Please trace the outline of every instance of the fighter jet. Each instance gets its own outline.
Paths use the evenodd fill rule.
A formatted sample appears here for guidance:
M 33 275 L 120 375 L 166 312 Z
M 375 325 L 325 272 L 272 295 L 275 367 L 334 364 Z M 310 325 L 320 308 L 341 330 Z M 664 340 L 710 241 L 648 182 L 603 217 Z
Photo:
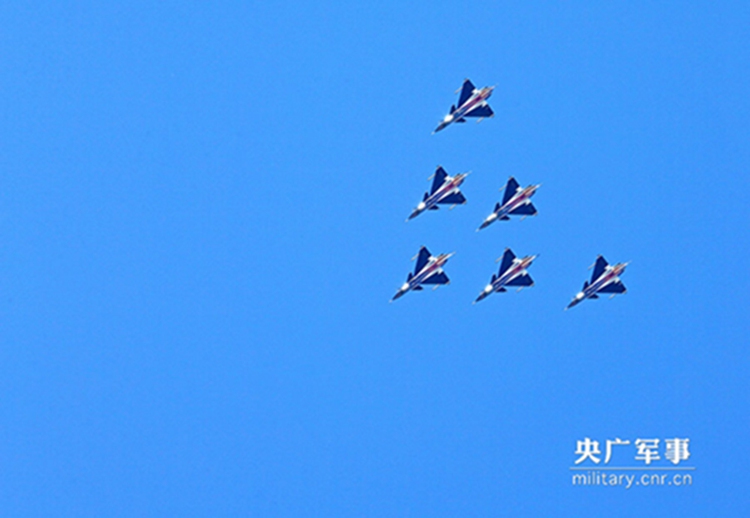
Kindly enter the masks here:
M 489 215 L 477 230 L 478 231 L 485 228 L 497 220 L 510 220 L 509 215 L 521 215 L 522 219 L 528 216 L 532 216 L 538 214 L 536 209 L 530 200 L 540 185 L 532 185 L 525 188 L 521 188 L 515 179 L 511 176 L 506 185 L 502 203 L 496 203 L 493 213 Z
M 582 291 L 578 293 L 565 309 L 571 308 L 586 299 L 597 299 L 599 293 L 611 294 L 610 298 L 612 298 L 617 294 L 621 294 L 626 293 L 626 288 L 619 278 L 629 263 L 618 263 L 611 267 L 603 257 L 599 254 L 594 265 L 591 280 L 584 283 Z
M 460 191 L 459 187 L 463 182 L 469 173 L 464 173 L 458 174 L 454 177 L 448 176 L 444 169 L 439 165 L 434 174 L 429 179 L 434 177 L 430 193 L 425 192 L 423 199 L 412 212 L 407 221 L 417 216 L 426 210 L 437 210 L 439 204 L 452 204 L 451 210 L 455 205 L 466 203 L 466 199 Z
M 493 275 L 490 281 L 474 302 L 474 304 L 482 300 L 494 292 L 506 292 L 506 286 L 519 287 L 518 292 L 525 287 L 533 286 L 534 282 L 528 274 L 526 270 L 538 255 L 528 256 L 518 259 L 515 254 L 507 247 L 503 256 L 497 260 L 503 259 L 498 273 Z
M 401 287 L 391 300 L 391 302 L 399 298 L 411 290 L 418 291 L 423 289 L 422 285 L 435 285 L 433 289 L 435 289 L 440 285 L 448 284 L 450 281 L 442 268 L 448 260 L 453 254 L 441 254 L 436 257 L 431 254 L 424 245 L 419 251 L 415 268 L 414 273 L 409 273 L 407 280 Z
M 466 122 L 466 117 L 479 117 L 478 123 L 484 118 L 494 116 L 493 112 L 486 101 L 491 95 L 495 87 L 485 87 L 481 89 L 477 89 L 468 78 L 463 84 L 458 102 L 458 107 L 452 105 L 450 112 L 439 124 L 437 128 L 433 131 L 433 134 L 443 129 L 453 122 L 461 123 Z

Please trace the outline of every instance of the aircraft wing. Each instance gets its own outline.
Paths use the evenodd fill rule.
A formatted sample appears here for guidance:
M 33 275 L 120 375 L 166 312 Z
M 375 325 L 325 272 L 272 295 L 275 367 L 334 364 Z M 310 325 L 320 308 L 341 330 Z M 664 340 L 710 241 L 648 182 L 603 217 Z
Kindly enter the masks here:
M 617 281 L 607 285 L 599 290 L 598 289 L 598 293 L 602 293 L 621 294 L 626 292 L 626 289 L 624 285 L 621 281 L 617 280 Z
M 441 199 L 438 203 L 443 204 L 464 204 L 467 200 L 460 191 L 458 192 L 452 193 L 448 195 Z
M 501 265 L 499 269 L 498 276 L 502 275 L 511 265 L 513 261 L 516 257 L 514 253 L 508 248 L 504 252 L 502 259 Z
M 517 181 L 511 176 L 507 182 L 505 191 L 503 196 L 502 205 L 503 205 L 518 191 L 519 185 Z
M 602 255 L 599 255 L 596 260 L 596 262 L 592 273 L 591 282 L 592 283 L 601 276 L 605 269 L 608 265 L 607 261 L 604 259 Z
M 479 106 L 465 114 L 464 113 L 464 117 L 490 117 L 494 115 L 494 113 L 487 103 Z
M 536 215 L 537 211 L 532 203 L 529 203 L 521 205 L 509 213 L 513 215 Z
M 429 284 L 442 285 L 450 283 L 449 279 L 445 273 L 446 272 L 440 272 L 435 274 L 429 277 L 421 283 L 424 284 Z
M 459 107 L 464 104 L 471 95 L 475 89 L 475 87 L 469 79 L 466 79 L 463 84 L 458 102 Z
M 423 246 L 420 249 L 418 257 L 415 268 L 415 274 L 422 270 L 427 263 L 431 255 L 427 248 Z
M 519 276 L 504 284 L 507 286 L 518 286 L 520 287 L 533 285 L 533 281 L 529 275 L 525 273 L 525 274 Z
M 432 194 L 439 188 L 443 185 L 447 176 L 448 176 L 446 172 L 442 167 L 443 166 L 438 166 L 434 174 L 434 178 L 430 193 Z

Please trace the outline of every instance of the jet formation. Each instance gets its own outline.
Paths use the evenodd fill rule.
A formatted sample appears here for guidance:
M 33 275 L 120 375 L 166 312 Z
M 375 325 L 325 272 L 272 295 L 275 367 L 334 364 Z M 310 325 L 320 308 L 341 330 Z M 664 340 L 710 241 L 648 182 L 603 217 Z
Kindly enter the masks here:
M 534 255 L 517 258 L 510 248 L 506 248 L 503 254 L 496 262 L 501 262 L 498 272 L 494 274 L 474 302 L 479 302 L 495 292 L 506 292 L 508 287 L 517 287 L 518 291 L 535 285 L 527 270 L 539 255 Z M 469 173 L 462 173 L 451 176 L 439 165 L 435 172 L 428 180 L 432 179 L 432 186 L 408 217 L 407 222 L 426 211 L 439 209 L 439 205 L 451 205 L 451 209 L 467 201 L 460 188 Z M 537 210 L 530 200 L 541 185 L 529 185 L 523 189 L 512 175 L 504 186 L 502 201 L 496 203 L 492 212 L 482 223 L 476 231 L 484 229 L 496 221 L 507 221 L 512 216 L 519 216 L 523 219 L 537 214 Z M 495 87 L 476 88 L 470 80 L 466 79 L 461 87 L 458 101 L 433 132 L 437 133 L 453 123 L 465 123 L 467 118 L 478 118 L 478 122 L 487 117 L 493 117 L 494 113 L 487 102 Z M 409 273 L 406 281 L 392 298 L 391 303 L 411 291 L 422 291 L 424 285 L 434 285 L 433 289 L 451 282 L 442 268 L 454 253 L 433 256 L 423 245 L 413 259 L 417 259 L 413 274 Z M 598 299 L 600 294 L 610 294 L 611 298 L 618 294 L 626 293 L 626 289 L 620 278 L 629 263 L 609 264 L 600 254 L 596 260 L 590 281 L 585 282 L 582 289 L 573 299 L 565 309 L 570 309 L 586 299 Z
M 569 309 L 586 299 L 598 299 L 600 293 L 611 294 L 610 299 L 619 294 L 623 294 L 627 291 L 619 276 L 624 272 L 626 267 L 630 263 L 620 263 L 610 266 L 601 254 L 596 260 L 590 281 L 585 281 L 582 289 L 573 299 L 565 309 Z
M 540 185 L 532 185 L 525 188 L 521 188 L 517 181 L 511 176 L 506 185 L 504 194 L 501 202 L 496 203 L 493 213 L 489 215 L 477 230 L 478 231 L 485 228 L 497 220 L 505 221 L 510 219 L 509 215 L 521 215 L 523 219 L 528 216 L 532 216 L 538 214 L 536 209 L 530 200 Z
M 460 123 L 466 122 L 466 118 L 471 118 L 478 117 L 478 122 L 485 118 L 494 116 L 494 113 L 487 103 L 487 99 L 491 96 L 494 87 L 485 87 L 481 89 L 477 89 L 469 79 L 466 79 L 461 87 L 459 99 L 457 105 L 452 105 L 449 114 L 446 115 L 433 132 L 433 134 L 438 132 L 445 128 L 453 122 Z
M 450 283 L 449 279 L 442 268 L 454 253 L 433 256 L 425 246 L 422 246 L 415 257 L 417 261 L 415 266 L 414 273 L 409 273 L 406 281 L 390 301 L 392 302 L 404 295 L 409 291 L 419 291 L 423 290 L 422 285 L 434 285 L 434 290 L 441 285 L 445 285 Z
M 515 254 L 507 247 L 503 255 L 498 261 L 502 260 L 498 273 L 493 275 L 490 281 L 474 302 L 479 302 L 494 292 L 507 292 L 506 287 L 519 287 L 518 292 L 525 287 L 530 287 L 534 285 L 532 278 L 528 274 L 526 270 L 538 255 L 528 256 L 518 259 Z
M 428 180 L 434 178 L 430 192 L 425 192 L 423 199 L 412 212 L 407 221 L 414 218 L 426 210 L 439 210 L 438 204 L 452 204 L 451 209 L 457 205 L 466 203 L 466 199 L 460 191 L 459 188 L 469 173 L 458 174 L 453 177 L 449 176 L 441 166 L 438 166 L 434 174 Z

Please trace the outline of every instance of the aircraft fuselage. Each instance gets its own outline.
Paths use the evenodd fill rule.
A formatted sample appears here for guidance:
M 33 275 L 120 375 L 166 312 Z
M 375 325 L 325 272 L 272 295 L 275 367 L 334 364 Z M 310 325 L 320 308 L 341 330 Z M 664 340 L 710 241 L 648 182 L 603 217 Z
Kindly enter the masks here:
M 420 270 L 413 275 L 410 275 L 406 282 L 404 283 L 396 294 L 390 301 L 394 301 L 427 281 L 433 276 L 443 274 L 442 268 L 448 260 L 454 253 L 441 254 L 437 257 L 431 256 Z M 439 284 L 445 284 L 448 282 L 440 282 Z
M 517 259 L 507 270 L 492 283 L 493 290 L 496 291 L 503 287 L 514 279 L 524 274 L 527 268 L 529 267 L 536 256 L 528 256 L 521 259 Z
M 495 213 L 497 219 L 500 219 L 524 204 L 530 203 L 530 199 L 535 193 L 539 186 L 537 185 L 532 185 L 521 190 L 514 195 L 502 206 Z
M 484 88 L 477 90 L 467 99 L 465 103 L 460 106 L 454 111 L 452 120 L 457 120 L 463 118 L 468 113 L 488 100 L 491 95 L 494 87 L 484 87 Z
M 460 121 L 474 110 L 485 104 L 487 100 L 492 94 L 494 87 L 485 87 L 480 89 L 475 89 L 469 98 L 452 112 L 445 116 L 433 133 L 439 132 L 440 131 L 455 121 Z
M 442 267 L 453 254 L 442 254 L 437 257 L 431 257 L 427 264 L 416 274 L 408 281 L 409 289 L 413 289 L 414 287 L 419 285 L 433 275 L 440 273 Z
M 452 194 L 459 192 L 459 188 L 469 173 L 462 173 L 452 177 L 447 177 L 443 185 L 437 189 L 434 193 L 428 196 L 424 201 L 420 202 L 409 217 L 410 220 L 414 218 L 423 212 L 430 209 L 440 203 L 443 199 Z
M 597 298 L 597 294 L 612 284 L 619 282 L 619 277 L 625 270 L 628 263 L 619 263 L 611 266 L 607 265 L 599 277 L 594 280 L 589 284 L 585 283 L 583 288 L 574 298 L 566 308 L 567 309 L 572 308 L 584 300 L 592 298 Z M 624 287 L 621 292 L 615 291 L 606 291 L 614 294 L 624 292 Z
M 608 266 L 601 276 L 593 282 L 585 289 L 583 290 L 584 298 L 589 298 L 611 283 L 616 282 L 619 276 L 624 272 L 626 265 L 625 263 L 620 263 L 613 266 Z

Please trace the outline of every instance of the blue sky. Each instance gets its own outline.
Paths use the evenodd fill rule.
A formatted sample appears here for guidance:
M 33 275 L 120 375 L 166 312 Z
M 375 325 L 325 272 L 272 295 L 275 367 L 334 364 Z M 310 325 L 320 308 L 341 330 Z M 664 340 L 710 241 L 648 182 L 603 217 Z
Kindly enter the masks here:
M 0 152 L 0 366 L 0 507 L 7 516 L 521 516 L 748 516 L 748 393 L 750 95 L 750 8 L 746 3 L 511 3 L 382 2 L 365 5 L 341 3 L 135 3 L 117 5 L 92 2 L 7 4 L 0 9 L 0 74 L 3 146 Z M 576 441 L 583 439 L 690 438 L 692 487 L 575 487 L 570 483 Z M 494 85 L 493 119 L 431 133 L 466 76 L 479 86 Z M 504 248 L 540 256 L 530 270 L 537 286 L 470 305 L 495 269 Z M 612 300 L 589 301 L 563 313 L 599 253 L 611 261 L 633 261 L 623 279 L 629 292 Z M 473 171 L 462 187 L 469 203 L 404 222 L 439 163 L 450 173 Z M 446 268 L 452 284 L 387 302 L 402 283 L 421 244 L 436 253 L 456 251 Z M 522 184 L 542 183 L 534 200 L 540 215 L 474 231 L 493 206 L 510 174 Z M 639 466 L 625 448 L 621 464 Z

